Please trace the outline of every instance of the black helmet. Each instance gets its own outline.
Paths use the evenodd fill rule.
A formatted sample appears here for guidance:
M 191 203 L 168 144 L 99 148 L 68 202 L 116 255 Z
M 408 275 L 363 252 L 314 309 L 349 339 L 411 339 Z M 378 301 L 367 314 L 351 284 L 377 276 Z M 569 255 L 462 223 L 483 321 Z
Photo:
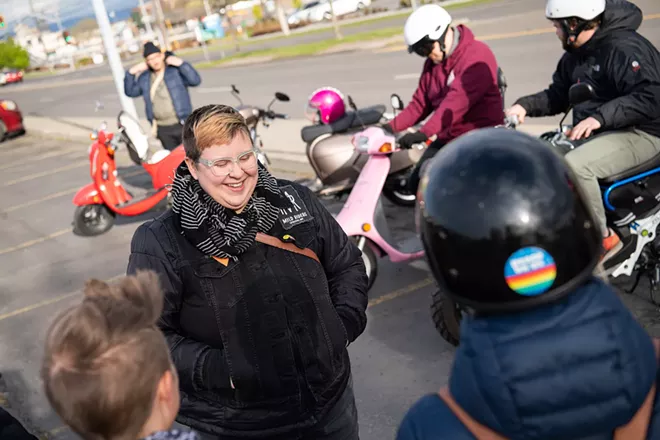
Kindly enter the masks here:
M 601 256 L 602 237 L 593 213 L 576 183 L 574 175 L 563 158 L 544 142 L 526 134 L 503 128 L 487 128 L 473 131 L 446 145 L 429 163 L 422 176 L 418 197 L 418 225 L 430 267 L 441 288 L 458 303 L 479 313 L 512 312 L 552 301 L 564 296 L 590 277 Z

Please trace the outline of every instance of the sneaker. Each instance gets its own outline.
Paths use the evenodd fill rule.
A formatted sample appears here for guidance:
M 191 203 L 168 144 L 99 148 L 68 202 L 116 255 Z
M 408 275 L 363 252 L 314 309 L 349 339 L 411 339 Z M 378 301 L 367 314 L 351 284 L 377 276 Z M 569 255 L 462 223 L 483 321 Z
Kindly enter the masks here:
M 610 236 L 603 238 L 603 250 L 601 258 L 601 262 L 613 256 L 619 251 L 622 246 L 619 236 L 615 232 L 610 231 Z

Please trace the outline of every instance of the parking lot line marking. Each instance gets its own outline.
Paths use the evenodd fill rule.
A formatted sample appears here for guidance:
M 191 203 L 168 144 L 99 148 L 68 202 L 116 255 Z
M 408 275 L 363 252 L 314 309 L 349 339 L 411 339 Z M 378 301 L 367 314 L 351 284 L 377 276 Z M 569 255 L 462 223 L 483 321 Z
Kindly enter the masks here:
M 418 282 L 410 284 L 404 287 L 370 300 L 367 307 L 372 307 L 408 294 L 412 293 L 421 289 L 434 283 L 433 278 L 429 277 Z M 21 315 L 42 307 L 53 304 L 82 293 L 82 289 L 65 294 L 27 306 L 17 310 L 0 315 L 0 321 L 16 316 Z M 126 274 L 119 274 L 105 281 L 109 283 L 125 275 Z
M 40 203 L 46 201 L 61 197 L 67 195 L 75 193 L 80 187 L 75 187 L 45 196 L 39 199 L 34 200 L 22 203 L 17 205 L 11 206 L 1 211 L 0 210 L 0 214 L 5 214 L 11 212 Z
M 43 202 L 74 193 L 81 188 L 79 185 L 78 187 L 72 188 L 48 195 L 38 199 L 33 200 L 9 207 L 1 211 L 0 210 L 0 215 L 5 214 L 11 212 Z M 141 169 L 128 173 L 124 174 L 119 177 L 129 177 L 141 174 L 145 171 Z
M 42 154 L 42 155 L 19 160 L 0 166 L 0 170 L 4 170 L 13 168 L 17 166 L 26 165 L 32 164 L 33 162 L 50 158 L 61 156 L 69 155 L 75 153 L 80 152 L 80 148 L 68 148 L 61 150 L 57 150 Z
M 63 295 L 36 303 L 8 313 L 0 315 L 0 321 L 22 314 L 29 312 L 38 308 L 53 304 L 71 297 L 81 294 L 80 290 L 75 292 L 71 292 L 67 294 Z
M 82 295 L 82 289 L 78 289 L 77 291 L 71 292 L 46 300 L 32 304 L 17 310 L 0 315 L 0 321 L 35 310 L 36 309 L 50 305 L 78 295 Z M 112 277 L 104 281 L 110 283 L 126 274 L 121 274 Z
M 61 433 L 66 431 L 70 431 L 70 429 L 68 426 L 64 425 L 63 425 L 48 431 L 49 436 L 55 436 Z
M 372 307 L 394 299 L 414 292 L 430 285 L 435 282 L 432 277 L 428 277 L 418 282 L 413 283 L 396 290 L 373 299 L 368 302 L 368 307 Z
M 3 183 L 0 187 L 4 188 L 10 186 L 27 181 L 57 173 L 61 171 L 64 171 L 79 167 L 83 165 L 89 165 L 89 160 L 75 162 L 65 166 L 38 173 L 28 175 Z
M 420 79 L 418 78 L 422 75 L 419 73 L 411 73 L 407 74 L 394 75 L 394 80 L 416 79 Z
M 2 255 L 16 251 L 21 250 L 26 248 L 58 237 L 67 233 L 71 233 L 71 228 L 66 228 L 68 229 L 63 229 L 42 237 L 24 242 L 18 245 L 0 250 L 0 255 Z
M 229 87 L 208 87 L 204 88 L 194 88 L 193 91 L 194 91 L 201 94 L 212 93 L 224 93 L 231 92 L 233 88 Z

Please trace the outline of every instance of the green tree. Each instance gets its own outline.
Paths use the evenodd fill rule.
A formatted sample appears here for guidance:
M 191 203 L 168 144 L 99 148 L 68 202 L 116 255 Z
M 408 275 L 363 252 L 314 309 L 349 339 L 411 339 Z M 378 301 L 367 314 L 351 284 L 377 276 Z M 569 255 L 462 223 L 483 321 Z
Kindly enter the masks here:
M 131 11 L 131 18 L 135 25 L 139 28 L 145 28 L 145 26 L 143 22 L 142 21 L 142 16 L 140 11 L 137 8 Z
M 0 68 L 13 68 L 23 70 L 27 68 L 30 64 L 29 55 L 27 51 L 12 40 L 14 39 L 9 39 L 6 41 L 0 42 Z

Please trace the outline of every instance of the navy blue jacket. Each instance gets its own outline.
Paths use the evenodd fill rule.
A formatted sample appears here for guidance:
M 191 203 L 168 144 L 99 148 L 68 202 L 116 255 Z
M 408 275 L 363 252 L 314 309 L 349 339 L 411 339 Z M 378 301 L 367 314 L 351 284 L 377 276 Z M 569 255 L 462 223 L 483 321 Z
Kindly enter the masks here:
M 461 326 L 461 343 L 457 350 L 449 381 L 450 391 L 457 403 L 478 422 L 510 439 L 611 439 L 614 430 L 629 421 L 643 403 L 653 383 L 658 381 L 657 361 L 652 340 L 609 286 L 598 279 L 594 279 L 563 301 L 520 314 L 485 318 L 465 318 Z M 474 438 L 437 395 L 431 394 L 420 399 L 407 413 L 398 431 L 397 440 L 447 439 L 461 440 Z M 660 439 L 660 392 L 655 397 L 653 413 L 647 439 Z
M 178 118 L 183 121 L 191 114 L 193 109 L 187 88 L 197 86 L 201 83 L 201 79 L 198 73 L 191 64 L 185 61 L 178 67 L 167 65 L 164 76 L 164 81 L 169 91 Z M 151 70 L 146 70 L 137 77 L 126 71 L 124 81 L 124 90 L 126 95 L 133 98 L 138 97 L 142 95 L 145 101 L 145 110 L 147 119 L 151 124 L 153 121 L 153 115 L 152 102 L 150 96 L 150 92 L 151 84 L 150 80 Z

